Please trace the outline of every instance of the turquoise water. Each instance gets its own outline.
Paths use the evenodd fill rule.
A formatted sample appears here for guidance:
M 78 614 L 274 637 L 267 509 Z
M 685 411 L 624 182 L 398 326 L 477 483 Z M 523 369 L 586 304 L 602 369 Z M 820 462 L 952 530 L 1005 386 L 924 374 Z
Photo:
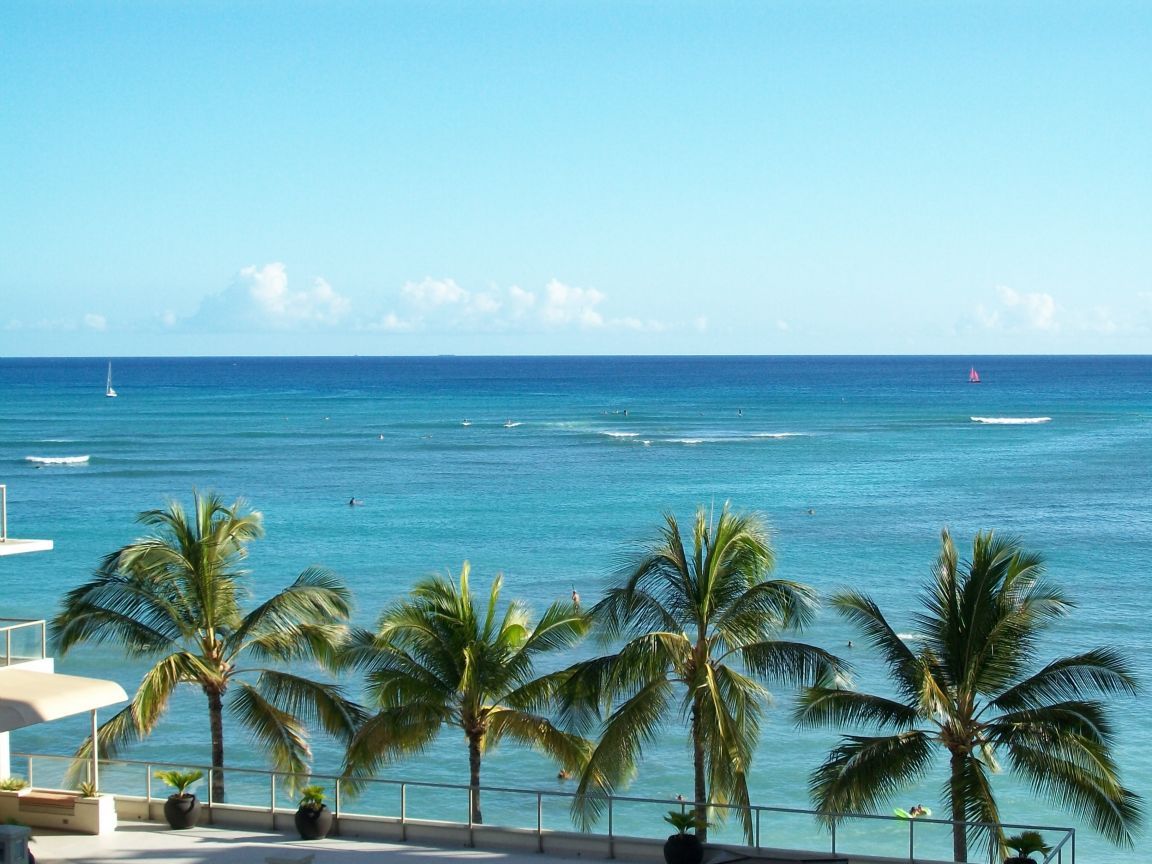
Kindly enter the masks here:
M 476 581 L 504 572 L 507 591 L 540 609 L 575 588 L 591 603 L 622 556 L 652 534 L 664 510 L 688 519 L 698 503 L 758 510 L 774 525 L 779 574 L 828 591 L 851 585 L 872 593 L 894 621 L 907 623 L 947 525 L 962 548 L 979 528 L 1012 532 L 1039 551 L 1080 606 L 1047 642 L 1054 654 L 1105 642 L 1125 648 L 1148 683 L 1145 571 L 1152 556 L 1152 358 L 977 358 L 983 384 L 969 385 L 967 358 L 443 358 L 117 359 L 113 361 L 117 399 L 104 398 L 105 359 L 0 360 L 0 481 L 9 484 L 9 533 L 55 539 L 55 552 L 3 560 L 3 616 L 49 617 L 63 592 L 87 578 L 101 556 L 137 536 L 134 514 L 198 487 L 245 499 L 264 513 L 267 536 L 251 548 L 252 594 L 262 598 L 312 563 L 331 566 L 356 589 L 358 621 L 367 624 L 417 577 L 471 560 Z M 806 779 L 836 736 L 827 732 L 795 732 L 788 719 L 791 693 L 779 691 L 752 777 L 759 803 L 806 806 Z M 203 698 L 191 692 L 175 703 L 156 736 L 131 751 L 134 758 L 208 760 Z M 668 797 L 690 791 L 690 766 L 682 732 L 674 725 L 631 786 L 635 794 Z M 1147 797 L 1152 787 L 1140 698 L 1115 704 L 1119 749 L 1128 784 Z M 531 754 L 501 748 L 485 758 L 486 783 L 559 790 L 554 768 Z M 395 767 L 388 775 L 465 783 L 467 763 L 463 742 L 449 733 L 432 752 Z M 825 613 L 807 638 L 847 654 L 863 686 L 881 687 L 877 662 L 863 647 L 846 648 L 854 633 Z M 1003 813 L 1010 820 L 1062 825 L 1075 820 L 1002 778 Z M 109 648 L 68 655 L 59 670 L 115 676 L 131 690 L 139 673 Z M 14 733 L 13 749 L 68 753 L 84 725 L 64 722 Z M 1121 854 L 1088 831 L 1077 839 L 1083 861 L 1109 861 Z M 938 804 L 941 774 L 891 804 Z M 230 763 L 261 765 L 236 726 L 228 741 Z M 333 745 L 319 741 L 316 770 L 335 770 L 340 761 Z M 84 465 L 46 464 L 25 459 L 90 456 Z M 977 417 L 1046 422 L 978 423 Z

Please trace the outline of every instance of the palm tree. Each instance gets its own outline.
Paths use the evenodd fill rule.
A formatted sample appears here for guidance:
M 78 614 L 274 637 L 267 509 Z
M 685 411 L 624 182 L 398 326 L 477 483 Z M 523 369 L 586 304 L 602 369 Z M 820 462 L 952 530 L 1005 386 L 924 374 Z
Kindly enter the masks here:
M 484 753 L 505 738 L 536 748 L 559 762 L 565 770 L 579 771 L 587 757 L 588 742 L 556 727 L 541 712 L 552 703 L 557 675 L 535 676 L 534 663 L 545 653 L 571 648 L 587 632 L 587 620 L 572 602 L 554 602 L 533 627 L 527 608 L 517 600 L 509 603 L 501 615 L 498 608 L 502 577 L 494 579 L 485 605 L 479 609 L 469 586 L 469 563 L 464 563 L 458 584 L 438 574 L 419 581 L 406 598 L 383 611 L 376 632 L 360 631 L 353 635 L 346 654 L 347 663 L 366 670 L 366 693 L 378 711 L 357 732 L 347 751 L 345 776 L 367 776 L 396 756 L 425 750 L 444 725 L 462 729 L 468 746 L 472 821 L 482 823 L 480 800 L 481 759 Z
M 262 535 L 260 512 L 245 511 L 243 500 L 226 507 L 219 497 L 194 491 L 191 515 L 173 500 L 166 509 L 142 512 L 137 519 L 153 533 L 105 556 L 91 580 L 67 593 L 51 626 L 55 644 L 61 655 L 78 643 L 118 643 L 130 657 L 157 659 L 144 676 L 129 705 L 98 729 L 101 752 L 114 756 L 122 746 L 152 733 L 179 684 L 192 684 L 208 699 L 213 801 L 225 800 L 223 711 L 226 706 L 268 752 L 276 769 L 305 774 L 310 756 L 305 721 L 316 722 L 329 733 L 349 736 L 360 718 L 356 708 L 344 699 L 339 687 L 284 670 L 283 664 L 330 663 L 345 633 L 351 594 L 332 573 L 316 566 L 304 570 L 293 583 L 247 613 L 241 609 L 245 572 L 237 568 L 247 553 L 248 542 Z M 88 740 L 78 756 L 91 752 Z
M 1022 549 L 1015 539 L 982 532 L 974 538 L 971 561 L 961 562 L 946 530 L 933 579 L 914 620 L 918 637 L 912 646 L 899 636 L 870 598 L 853 590 L 835 596 L 834 603 L 885 659 L 896 697 L 868 695 L 824 682 L 806 691 L 796 711 L 800 725 L 865 725 L 891 734 L 846 736 L 809 780 L 817 808 L 831 815 L 870 810 L 900 788 L 925 776 L 941 747 L 948 754 L 949 770 L 942 797 L 949 804 L 955 861 L 967 861 L 968 832 L 963 822 L 1001 822 L 991 783 L 1000 755 L 1038 792 L 1087 816 L 1093 825 L 1115 842 L 1129 844 L 1142 815 L 1139 797 L 1121 785 L 1111 748 L 1112 732 L 1104 706 L 1092 696 L 1137 691 L 1128 663 L 1112 648 L 1099 648 L 1054 660 L 1036 670 L 1040 632 L 1067 613 L 1072 604 L 1045 578 L 1040 556 Z
M 587 823 L 598 816 L 604 804 L 603 793 L 610 793 L 631 778 L 645 745 L 651 742 L 675 707 L 688 721 L 693 751 L 694 795 L 699 836 L 706 841 L 709 802 L 735 805 L 748 837 L 752 831 L 747 778 L 768 693 L 762 683 L 770 679 L 799 683 L 840 671 L 840 661 L 820 648 L 776 638 L 783 632 L 802 629 L 813 617 L 814 595 L 809 588 L 791 581 L 767 579 L 775 563 L 766 525 L 758 515 L 734 514 L 726 505 L 715 523 L 702 506 L 696 514 L 691 547 L 686 549 L 676 517 L 667 514 L 658 538 L 620 571 L 616 583 L 590 613 L 604 640 L 629 639 L 617 653 L 591 659 L 571 667 L 564 718 L 583 729 L 605 714 L 600 739 L 577 786 L 577 807 Z

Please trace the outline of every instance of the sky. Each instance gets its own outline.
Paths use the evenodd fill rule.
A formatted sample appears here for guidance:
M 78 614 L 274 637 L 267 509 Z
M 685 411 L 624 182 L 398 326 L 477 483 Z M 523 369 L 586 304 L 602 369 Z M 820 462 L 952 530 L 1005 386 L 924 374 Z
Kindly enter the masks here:
M 0 356 L 571 354 L 997 354 L 1150 353 L 1152 349 L 1152 2 L 1030 2 L 629 0 L 205 2 L 5 0 L 0 5 Z

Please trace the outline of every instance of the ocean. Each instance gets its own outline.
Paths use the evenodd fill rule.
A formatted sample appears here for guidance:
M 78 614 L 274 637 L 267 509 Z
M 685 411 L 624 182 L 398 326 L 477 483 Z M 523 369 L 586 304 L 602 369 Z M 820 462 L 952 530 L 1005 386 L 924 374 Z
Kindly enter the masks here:
M 757 511 L 773 526 L 778 574 L 828 592 L 849 586 L 869 592 L 898 626 L 908 627 L 947 526 L 962 552 L 981 528 L 1010 533 L 1045 555 L 1050 573 L 1079 605 L 1043 642 L 1046 657 L 1104 643 L 1121 648 L 1150 687 L 1146 571 L 1152 552 L 1152 357 L 489 357 L 351 358 L 112 358 L 116 400 L 103 396 L 107 359 L 0 359 L 0 481 L 8 485 L 10 535 L 53 538 L 54 552 L 3 559 L 2 616 L 51 618 L 63 593 L 88 578 L 102 556 L 139 536 L 136 514 L 176 498 L 188 503 L 193 487 L 244 500 L 264 514 L 266 537 L 253 544 L 249 561 L 253 600 L 265 597 L 311 564 L 330 566 L 354 588 L 358 623 L 368 625 L 418 577 L 471 562 L 475 586 L 503 572 L 506 597 L 521 597 L 537 611 L 575 589 L 591 604 L 621 561 L 654 533 L 666 511 L 688 521 L 697 506 Z M 755 802 L 808 807 L 806 781 L 837 736 L 830 731 L 795 731 L 789 719 L 792 693 L 777 689 L 752 774 Z M 175 702 L 159 730 L 128 756 L 207 762 L 207 727 L 202 695 L 190 691 Z M 645 761 L 629 791 L 668 798 L 691 790 L 690 758 L 681 725 L 673 724 Z M 1114 702 L 1117 745 L 1126 784 L 1147 798 L 1152 789 L 1143 697 Z M 863 687 L 884 687 L 880 665 L 850 628 L 825 609 L 805 638 L 844 654 Z M 533 754 L 503 746 L 484 757 L 485 783 L 556 790 L 555 767 Z M 388 776 L 466 783 L 468 758 L 460 736 L 447 732 L 432 750 L 388 769 Z M 1002 813 L 1010 821 L 1083 827 L 1072 816 L 1002 775 Z M 115 677 L 132 692 L 141 668 L 108 647 L 78 650 L 57 661 L 59 671 Z M 13 733 L 13 751 L 70 753 L 85 723 L 63 721 Z M 942 765 L 928 782 L 891 800 L 894 807 L 924 802 L 941 813 Z M 1121 853 L 1088 829 L 1076 837 L 1081 861 L 1119 860 Z M 263 765 L 236 724 L 227 727 L 229 763 Z M 316 742 L 316 771 L 337 771 L 340 753 L 331 742 Z M 635 833 L 663 834 L 658 818 Z M 974 364 L 983 383 L 967 383 Z

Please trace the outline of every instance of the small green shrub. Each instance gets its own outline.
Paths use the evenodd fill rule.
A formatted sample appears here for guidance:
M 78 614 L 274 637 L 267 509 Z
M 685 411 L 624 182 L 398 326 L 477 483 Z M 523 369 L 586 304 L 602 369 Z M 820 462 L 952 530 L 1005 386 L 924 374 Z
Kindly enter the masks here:
M 84 781 L 79 784 L 79 790 L 82 797 L 89 798 L 98 797 L 98 789 L 95 783 L 88 781 Z
M 304 786 L 300 791 L 300 799 L 299 807 L 304 809 L 319 810 L 324 807 L 325 793 L 324 787 L 317 785 Z
M 663 819 L 677 829 L 678 833 L 685 834 L 689 829 L 698 830 L 708 825 L 702 820 L 697 819 L 694 812 L 682 812 L 671 809 Z
M 0 790 L 9 791 L 18 791 L 28 787 L 28 781 L 22 777 L 13 776 L 0 779 Z
M 199 770 L 181 771 L 172 769 L 155 772 L 155 777 L 161 780 L 176 790 L 175 797 L 186 797 L 190 795 L 189 788 L 203 777 L 203 772 Z
M 1043 840 L 1042 835 L 1036 831 L 1024 831 L 1019 834 L 1008 837 L 1004 840 L 1004 845 L 1015 852 L 1017 857 L 1026 858 L 1035 853 L 1047 854 L 1051 849 Z

